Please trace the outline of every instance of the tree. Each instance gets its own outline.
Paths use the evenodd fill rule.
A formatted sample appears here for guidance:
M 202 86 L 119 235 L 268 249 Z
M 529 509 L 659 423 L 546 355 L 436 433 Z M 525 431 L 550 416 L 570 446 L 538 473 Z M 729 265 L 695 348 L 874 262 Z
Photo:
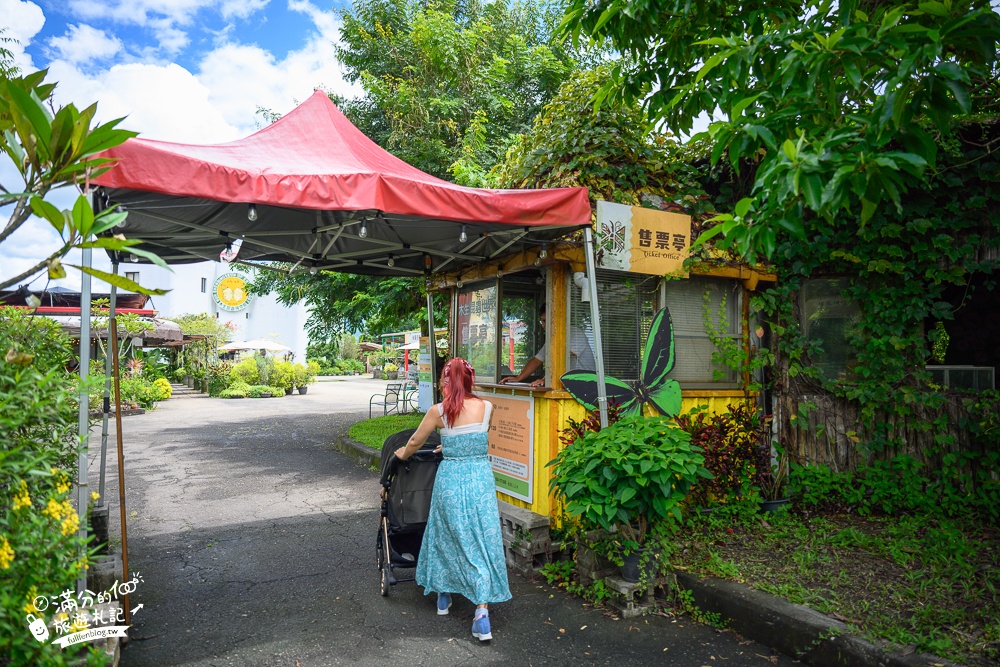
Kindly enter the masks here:
M 327 341 L 334 334 L 354 332 L 370 336 L 376 336 L 386 332 L 420 328 L 426 321 L 426 293 L 423 279 L 396 277 L 382 278 L 321 271 L 314 275 L 307 272 L 283 275 L 270 270 L 257 271 L 249 290 L 258 294 L 276 293 L 278 301 L 285 305 L 292 305 L 304 300 L 311 309 L 306 325 L 311 341 Z M 436 327 L 446 324 L 447 297 L 435 294 Z
M 610 65 L 577 73 L 561 86 L 556 96 L 545 105 L 528 132 L 517 137 L 506 155 L 489 173 L 490 186 L 505 188 L 587 187 L 592 198 L 640 206 L 643 195 L 683 201 L 685 195 L 699 197 L 696 169 L 688 163 L 692 153 L 672 137 L 656 132 L 637 103 L 614 102 L 595 109 L 592 100 L 607 79 Z
M 479 185 L 478 179 L 504 154 L 511 135 L 525 131 L 543 104 L 549 100 L 580 60 L 593 59 L 591 51 L 573 52 L 553 37 L 562 9 L 543 0 L 522 0 L 515 3 L 444 0 L 428 3 L 416 0 L 360 0 L 344 10 L 338 55 L 349 81 L 362 83 L 365 93 L 359 100 L 337 100 L 353 123 L 384 148 L 419 169 L 446 179 L 450 173 L 466 184 Z
M 11 161 L 22 182 L 15 187 L 0 183 L 0 207 L 11 207 L 8 222 L 0 232 L 0 244 L 8 240 L 33 214 L 49 222 L 61 236 L 62 244 L 47 257 L 19 275 L 8 277 L 0 275 L 0 289 L 8 288 L 46 268 L 50 279 L 61 279 L 67 274 L 61 260 L 73 248 L 97 248 L 114 251 L 126 250 L 167 268 L 166 264 L 156 255 L 134 247 L 139 242 L 119 236 L 98 237 L 124 221 L 127 214 L 114 207 L 95 214 L 88 198 L 90 180 L 111 167 L 110 160 L 95 156 L 102 151 L 118 145 L 137 133 L 116 128 L 122 119 L 92 125 L 97 109 L 96 103 L 79 112 L 72 103 L 59 108 L 53 113 L 50 109 L 55 84 L 44 84 L 45 70 L 23 76 L 3 75 L 3 71 L 12 72 L 12 67 L 0 65 L 0 130 L 4 134 L 0 146 Z M 74 267 L 123 289 L 161 296 L 165 291 L 145 288 L 126 278 L 88 267 Z M 54 190 L 68 186 L 77 187 L 81 192 L 70 209 L 61 210 L 48 200 Z
M 935 167 L 941 141 L 953 135 L 957 116 L 998 112 L 996 51 L 1000 33 L 1000 21 L 987 0 L 929 1 L 917 5 L 869 0 L 735 3 L 725 0 L 694 3 L 678 0 L 653 3 L 571 0 L 563 25 L 568 34 L 608 39 L 626 56 L 596 99 L 642 100 L 650 116 L 677 131 L 689 131 L 698 114 L 720 111 L 725 118 L 711 124 L 708 132 L 714 143 L 713 162 L 726 156 L 733 166 L 745 161 L 756 167 L 753 196 L 740 202 L 703 240 L 721 234 L 720 245 L 734 247 L 749 259 L 774 255 L 781 235 L 809 239 L 812 219 L 840 226 L 862 226 L 890 202 L 899 212 L 904 193 L 924 182 Z

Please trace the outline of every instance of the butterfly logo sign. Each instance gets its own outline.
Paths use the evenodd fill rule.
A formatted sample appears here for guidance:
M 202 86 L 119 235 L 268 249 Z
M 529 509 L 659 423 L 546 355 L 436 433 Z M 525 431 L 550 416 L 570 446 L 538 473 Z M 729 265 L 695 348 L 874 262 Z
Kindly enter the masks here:
M 662 308 L 654 317 L 646 344 L 641 366 L 640 379 L 635 381 L 624 381 L 605 375 L 608 403 L 620 406 L 622 416 L 641 414 L 643 404 L 650 403 L 661 415 L 674 416 L 680 413 L 681 403 L 681 389 L 678 382 L 666 377 L 674 367 L 675 346 L 671 319 L 668 308 Z M 566 389 L 578 402 L 591 411 L 597 409 L 598 386 L 596 373 L 588 370 L 574 370 L 563 374 L 561 380 Z

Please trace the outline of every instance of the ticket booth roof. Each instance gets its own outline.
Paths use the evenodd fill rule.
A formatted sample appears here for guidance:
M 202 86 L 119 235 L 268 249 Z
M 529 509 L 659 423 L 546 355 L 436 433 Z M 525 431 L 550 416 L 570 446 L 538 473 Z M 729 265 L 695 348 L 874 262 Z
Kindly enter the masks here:
M 550 241 L 590 223 L 591 211 L 586 189 L 498 190 L 462 187 L 426 174 L 388 153 L 355 128 L 321 90 L 275 123 L 247 137 L 227 144 L 190 145 L 134 138 L 102 154 L 118 162 L 98 178 L 97 207 L 124 206 L 129 214 L 124 227 L 112 231 L 143 242 L 139 247 L 156 253 L 170 264 L 216 260 L 227 245 L 240 239 L 239 262 L 278 261 L 293 264 L 296 271 L 319 269 L 372 275 L 403 276 L 453 271 Z

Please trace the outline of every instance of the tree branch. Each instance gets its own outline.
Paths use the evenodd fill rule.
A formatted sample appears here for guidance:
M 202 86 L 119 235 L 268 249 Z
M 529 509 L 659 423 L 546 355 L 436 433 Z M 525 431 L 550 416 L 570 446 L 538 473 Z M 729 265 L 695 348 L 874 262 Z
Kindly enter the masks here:
M 13 278 L 0 283 L 0 290 L 4 289 L 17 283 L 22 280 L 27 278 L 36 273 L 47 266 L 48 262 L 56 258 L 61 257 L 67 253 L 72 244 L 67 242 L 62 248 L 23 273 Z

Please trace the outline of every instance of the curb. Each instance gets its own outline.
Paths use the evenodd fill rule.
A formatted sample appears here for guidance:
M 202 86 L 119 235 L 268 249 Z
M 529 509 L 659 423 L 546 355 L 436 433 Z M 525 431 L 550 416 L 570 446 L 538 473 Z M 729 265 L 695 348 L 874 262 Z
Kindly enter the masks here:
M 381 464 L 381 451 L 369 447 L 358 441 L 352 439 L 346 436 L 341 436 L 336 443 L 336 448 L 343 453 L 356 462 L 366 467 L 378 469 Z
M 726 621 L 727 627 L 750 639 L 754 640 L 810 665 L 825 667 L 861 665 L 875 667 L 962 667 L 955 663 L 931 654 L 889 650 L 883 645 L 874 644 L 856 635 L 851 634 L 847 625 L 803 605 L 791 603 L 781 598 L 736 583 L 714 578 L 700 578 L 678 570 L 675 575 L 679 586 L 692 592 L 695 604 L 703 611 L 718 614 Z

